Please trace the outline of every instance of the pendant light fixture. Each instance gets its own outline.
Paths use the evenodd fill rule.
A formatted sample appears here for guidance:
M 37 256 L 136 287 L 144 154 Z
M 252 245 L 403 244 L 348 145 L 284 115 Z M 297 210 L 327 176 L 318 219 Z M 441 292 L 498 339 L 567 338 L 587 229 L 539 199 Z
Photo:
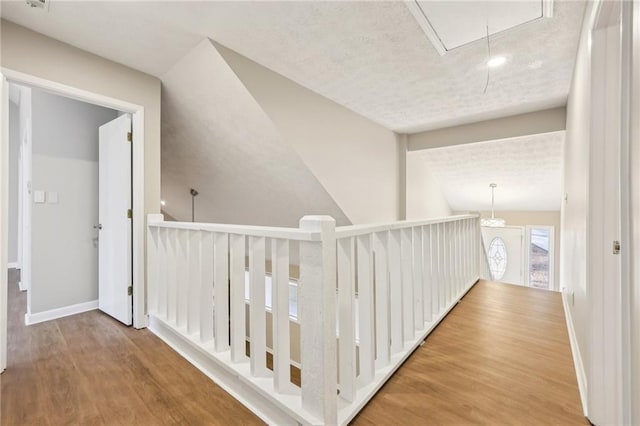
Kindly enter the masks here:
M 507 222 L 503 219 L 499 218 L 495 218 L 494 211 L 494 191 L 498 184 L 492 183 L 490 184 L 491 192 L 491 219 L 481 219 L 481 226 L 494 227 L 504 227 Z

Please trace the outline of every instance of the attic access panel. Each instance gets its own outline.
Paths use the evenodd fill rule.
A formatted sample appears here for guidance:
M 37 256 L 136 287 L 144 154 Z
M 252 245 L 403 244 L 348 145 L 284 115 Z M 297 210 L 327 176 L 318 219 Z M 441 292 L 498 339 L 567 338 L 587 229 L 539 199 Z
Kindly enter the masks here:
M 489 36 L 544 17 L 551 17 L 553 8 L 552 0 L 522 1 L 439 1 L 411 0 L 406 2 L 407 6 L 427 36 L 441 55 L 449 51 L 486 37 L 488 28 Z

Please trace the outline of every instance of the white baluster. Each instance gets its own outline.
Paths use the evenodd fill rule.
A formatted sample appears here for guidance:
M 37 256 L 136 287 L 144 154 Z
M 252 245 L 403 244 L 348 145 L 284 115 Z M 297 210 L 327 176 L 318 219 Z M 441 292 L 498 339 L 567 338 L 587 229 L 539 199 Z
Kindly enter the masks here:
M 387 366 L 390 360 L 389 299 L 389 293 L 388 250 L 388 233 L 384 231 L 374 233 L 375 291 L 376 345 L 376 368 L 381 368 Z
M 474 235 L 475 241 L 474 245 L 475 249 L 475 253 L 474 257 L 475 261 L 475 275 L 479 277 L 480 274 L 481 256 L 485 256 L 484 255 L 481 245 L 481 234 L 480 219 L 479 217 L 475 219 L 475 230 Z
M 468 220 L 464 219 L 461 223 L 461 252 L 462 260 L 461 267 L 462 271 L 461 286 L 461 292 L 464 288 L 468 280 L 468 246 L 467 242 L 468 228 Z
M 159 317 L 166 321 L 168 316 L 168 236 L 168 229 L 164 228 L 160 228 L 158 231 L 159 242 L 158 261 L 159 265 L 158 272 L 158 313 Z
M 453 243 L 453 239 L 454 237 L 453 232 L 454 222 L 447 222 L 446 225 L 446 270 L 445 275 L 447 279 L 446 282 L 447 283 L 446 290 L 445 307 L 448 307 L 451 303 L 454 284 L 455 283 L 453 269 L 454 256 Z
M 390 325 L 391 337 L 391 354 L 399 353 L 403 348 L 404 344 L 403 330 L 402 297 L 402 276 L 401 253 L 401 234 L 399 229 L 389 231 L 388 238 L 388 245 L 389 283 Z
M 461 238 L 461 221 L 457 220 L 456 219 L 454 229 L 454 259 L 453 266 L 455 281 L 455 285 L 453 289 L 453 300 L 457 297 L 462 287 L 461 283 L 462 281 L 462 272 L 463 270 L 462 265 L 461 246 L 460 242 Z
M 468 219 L 464 222 L 466 223 L 465 244 L 466 249 L 465 254 L 466 261 L 465 276 L 465 286 L 469 283 L 472 278 L 472 249 L 473 249 L 471 236 L 472 228 L 472 219 Z
M 272 275 L 272 291 L 273 347 L 273 358 L 274 386 L 277 392 L 284 393 L 292 393 L 293 389 L 290 379 L 290 331 L 289 308 L 289 241 L 280 239 L 271 239 Z
M 424 300 L 423 304 L 424 312 L 424 319 L 427 323 L 432 321 L 432 283 L 433 279 L 432 275 L 431 258 L 431 227 L 428 225 L 423 228 L 423 274 L 423 296 Z
M 412 234 L 411 228 L 403 228 L 401 232 L 401 251 L 402 273 L 402 293 L 403 302 L 402 304 L 404 337 L 406 341 L 415 337 L 414 309 L 413 302 L 414 291 L 413 288 L 413 257 Z
M 435 224 L 431 226 L 431 257 L 432 261 L 431 270 L 431 298 L 432 316 L 434 317 L 439 314 L 439 290 L 441 281 L 439 261 L 441 255 L 439 251 L 439 239 L 440 237 L 439 224 Z
M 229 349 L 229 247 L 229 238 L 227 233 L 216 233 L 214 236 L 214 290 L 215 316 L 214 320 L 215 334 L 215 349 L 218 353 Z
M 190 334 L 198 333 L 200 329 L 200 295 L 202 274 L 201 271 L 202 264 L 201 259 L 201 231 L 189 231 L 189 264 L 188 268 L 189 294 L 187 326 L 187 332 Z
M 246 243 L 246 237 L 243 235 L 230 234 L 230 273 L 231 289 L 230 293 L 231 301 L 231 359 L 235 362 L 242 362 L 247 360 L 246 353 L 246 338 L 247 334 L 246 327 L 245 281 Z
M 250 287 L 250 357 L 251 375 L 258 377 L 264 377 L 268 375 L 266 365 L 266 321 L 265 298 L 265 238 L 261 237 L 249 236 L 249 265 Z
M 214 237 L 212 232 L 203 232 L 201 244 L 201 270 L 200 293 L 200 338 L 202 342 L 210 342 L 213 338 L 213 313 L 216 306 L 213 297 L 213 273 Z
M 374 314 L 373 261 L 372 234 L 366 234 L 357 237 L 357 270 L 358 292 L 359 324 L 359 364 L 360 370 L 359 379 L 359 383 L 362 387 L 372 382 L 375 374 L 375 345 L 374 322 Z
M 177 298 L 176 321 L 176 326 L 180 328 L 186 327 L 187 323 L 188 297 L 189 288 L 188 273 L 188 252 L 187 235 L 188 231 L 184 230 L 177 230 L 176 239 L 176 294 Z
M 446 244 L 445 223 L 438 223 L 439 231 L 438 249 L 439 261 L 438 265 L 439 271 L 438 300 L 438 314 L 442 313 L 445 308 L 447 275 L 446 277 Z
M 356 389 L 356 354 L 355 331 L 355 267 L 354 242 L 353 238 L 345 238 L 337 241 L 338 298 L 339 338 L 339 370 L 340 396 L 350 402 L 354 401 Z
M 447 263 L 447 298 L 444 305 L 448 307 L 453 299 L 453 289 L 455 285 L 454 268 L 453 261 L 454 263 L 454 252 L 453 248 L 454 238 L 453 229 L 456 222 L 447 222 L 446 226 L 447 228 L 447 257 L 446 255 Z
M 168 294 L 167 298 L 168 312 L 167 319 L 169 323 L 175 324 L 176 320 L 177 306 L 177 246 L 177 229 L 168 229 L 167 240 L 167 272 Z
M 424 287 L 423 281 L 424 277 L 423 272 L 422 241 L 422 227 L 414 227 L 412 231 L 413 233 L 413 275 L 414 283 L 413 287 L 414 317 L 414 326 L 416 330 L 420 331 L 424 329 L 423 291 Z

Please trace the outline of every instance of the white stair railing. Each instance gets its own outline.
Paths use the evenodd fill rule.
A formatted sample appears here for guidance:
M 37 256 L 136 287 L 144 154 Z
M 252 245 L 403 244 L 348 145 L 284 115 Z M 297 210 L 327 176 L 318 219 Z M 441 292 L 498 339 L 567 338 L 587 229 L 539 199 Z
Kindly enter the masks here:
M 340 424 L 348 423 L 446 314 L 479 278 L 479 220 L 475 214 L 423 221 L 403 222 L 374 226 L 365 225 L 342 227 L 336 229 L 337 255 L 339 385 L 341 404 L 338 419 Z
M 336 228 L 332 217 L 308 216 L 301 219 L 299 228 L 280 228 L 196 223 L 164 222 L 161 215 L 150 215 L 148 219 L 148 306 L 150 329 L 266 421 L 275 424 L 347 424 L 474 283 L 479 278 L 480 244 L 479 218 L 476 214 L 421 221 Z M 297 321 L 293 325 L 289 307 L 291 270 L 299 270 L 297 281 Z M 290 364 L 300 365 L 300 388 L 291 383 Z M 299 326 L 299 338 L 290 331 Z M 272 292 L 267 305 L 266 287 Z M 245 290 L 248 269 L 248 301 Z M 299 360 L 291 359 L 294 352 L 299 353 Z M 268 366 L 267 351 L 272 355 Z M 268 276 L 271 284 L 265 285 Z

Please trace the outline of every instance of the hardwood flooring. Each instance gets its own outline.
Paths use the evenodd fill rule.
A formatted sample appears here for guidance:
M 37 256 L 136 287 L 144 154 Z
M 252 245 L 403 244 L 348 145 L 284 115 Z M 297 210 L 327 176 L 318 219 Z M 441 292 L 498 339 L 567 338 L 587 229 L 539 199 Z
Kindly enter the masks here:
M 517 286 L 481 281 L 471 290 L 369 403 L 354 421 L 354 425 L 458 425 L 479 424 L 502 425 L 589 425 L 583 416 L 560 294 Z
M 359 425 L 457 425 L 480 424 L 503 425 L 588 425 L 582 413 L 560 294 L 489 282 L 479 282 L 370 402 L 352 423 Z M 23 323 L 27 294 L 18 291 L 14 276 L 10 276 L 9 309 L 9 363 L 7 371 L 0 376 L 1 385 L 0 424 L 5 425 L 163 425 L 168 424 L 201 425 L 262 424 L 259 419 L 150 332 L 125 327 L 102 313 L 95 311 L 27 327 Z
M 243 425 L 263 424 L 256 416 L 147 330 L 136 330 L 122 325 L 108 316 L 96 311 L 26 327 L 23 320 L 26 307 L 26 294 L 18 291 L 15 274 L 10 273 L 8 357 L 8 369 L 0 376 L 1 386 L 0 421 L 2 425 Z

